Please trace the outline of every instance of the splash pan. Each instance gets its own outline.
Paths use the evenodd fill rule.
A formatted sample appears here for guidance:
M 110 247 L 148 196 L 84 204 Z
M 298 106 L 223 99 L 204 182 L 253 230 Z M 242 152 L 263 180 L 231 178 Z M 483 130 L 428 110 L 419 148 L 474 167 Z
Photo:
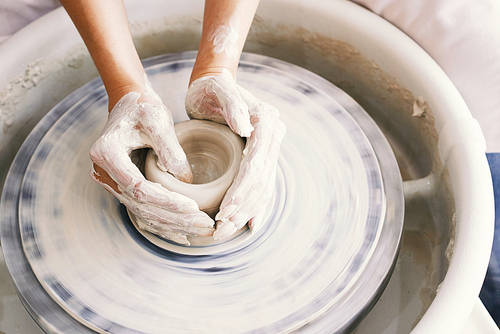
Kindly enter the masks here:
M 349 329 L 367 313 L 385 286 L 396 258 L 403 222 L 403 200 L 401 179 L 396 161 L 388 143 L 375 124 L 356 102 L 335 86 L 318 76 L 296 66 L 264 56 L 244 53 L 238 73 L 238 82 L 257 96 L 275 105 L 287 127 L 287 133 L 282 145 L 274 195 L 264 227 L 254 234 L 244 231 L 241 237 L 224 243 L 195 249 L 173 244 L 159 247 L 137 231 L 123 206 L 90 179 L 88 150 L 98 136 L 106 119 L 106 94 L 98 79 L 73 92 L 45 116 L 23 144 L 12 165 L 4 187 L 1 206 L 2 244 L 9 269 L 27 307 L 43 329 L 62 333 L 77 332 L 148 333 L 166 332 L 225 333 L 273 333 L 301 329 L 305 332 L 332 333 Z M 176 122 L 187 119 L 183 106 L 184 94 L 196 53 L 188 52 L 151 58 L 144 63 L 156 91 L 169 91 L 165 104 L 172 110 Z

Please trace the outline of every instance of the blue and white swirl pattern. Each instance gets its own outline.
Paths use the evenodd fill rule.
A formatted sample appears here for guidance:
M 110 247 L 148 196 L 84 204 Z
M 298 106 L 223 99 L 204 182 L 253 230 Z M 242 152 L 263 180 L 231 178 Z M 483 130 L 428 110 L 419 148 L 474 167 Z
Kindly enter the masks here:
M 358 309 L 347 310 L 353 319 L 370 304 L 376 291 L 363 291 L 355 287 L 371 260 L 386 219 L 386 197 L 379 162 L 370 142 L 354 118 L 333 97 L 306 80 L 285 70 L 292 65 L 256 55 L 244 55 L 238 74 L 239 83 L 260 98 L 274 104 L 279 110 L 288 130 L 282 146 L 274 196 L 265 225 L 259 232 L 227 247 L 216 246 L 205 254 L 191 255 L 160 248 L 152 244 L 133 227 L 123 206 L 89 178 L 89 147 L 99 135 L 106 118 L 106 99 L 103 87 L 95 84 L 80 89 L 78 102 L 63 112 L 53 109 L 42 122 L 50 121 L 27 166 L 19 192 L 18 204 L 19 226 L 23 249 L 33 272 L 46 292 L 69 314 L 84 325 L 98 332 L 127 333 L 248 333 L 274 333 L 297 329 L 316 319 L 327 310 L 341 312 L 350 300 L 363 301 Z M 194 59 L 193 52 L 150 60 L 147 70 L 150 80 L 178 121 L 187 119 L 183 105 L 187 82 Z M 345 326 L 345 319 L 340 323 L 327 322 L 330 333 Z M 383 279 L 389 272 L 393 257 L 380 272 Z M 388 254 L 395 257 L 395 247 Z

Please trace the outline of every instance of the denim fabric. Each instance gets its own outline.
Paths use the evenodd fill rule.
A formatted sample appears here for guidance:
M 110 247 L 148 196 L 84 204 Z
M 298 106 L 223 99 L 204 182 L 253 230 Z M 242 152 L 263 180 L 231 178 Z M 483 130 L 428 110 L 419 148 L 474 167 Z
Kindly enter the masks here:
M 487 153 L 488 163 L 489 161 L 493 181 L 495 200 L 495 231 L 493 247 L 489 265 L 485 280 L 480 294 L 480 298 L 494 319 L 496 324 L 500 326 L 500 153 Z

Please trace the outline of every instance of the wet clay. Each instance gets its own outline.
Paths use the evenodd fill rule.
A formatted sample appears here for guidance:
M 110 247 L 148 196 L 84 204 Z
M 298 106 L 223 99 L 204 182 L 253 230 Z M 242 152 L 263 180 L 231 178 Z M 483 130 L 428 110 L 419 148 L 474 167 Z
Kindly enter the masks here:
M 157 164 L 157 157 L 153 150 L 149 151 L 146 158 L 145 169 L 146 178 L 151 181 L 159 183 L 167 189 L 184 195 L 195 200 L 199 206 L 200 210 L 204 211 L 212 217 L 217 213 L 223 197 L 238 172 L 244 146 L 242 138 L 232 132 L 227 126 L 210 121 L 198 120 L 191 120 L 175 124 L 175 131 L 180 144 L 185 152 L 193 173 L 193 183 L 191 184 L 180 181 L 169 173 L 161 170 Z

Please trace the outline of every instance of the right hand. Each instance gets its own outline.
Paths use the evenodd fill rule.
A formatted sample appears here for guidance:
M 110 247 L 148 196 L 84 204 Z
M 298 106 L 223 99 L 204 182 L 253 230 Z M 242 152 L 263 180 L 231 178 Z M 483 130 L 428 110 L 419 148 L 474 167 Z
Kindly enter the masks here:
M 91 172 L 92 178 L 110 192 L 133 213 L 140 228 L 181 244 L 189 245 L 188 236 L 201 236 L 212 235 L 214 222 L 207 214 L 201 211 L 195 201 L 183 195 L 169 191 L 160 185 L 147 180 L 130 158 L 130 153 L 134 150 L 146 147 L 154 149 L 158 157 L 158 166 L 161 170 L 169 172 L 182 181 L 192 182 L 192 173 L 185 155 L 175 135 L 173 119 L 170 112 L 150 86 L 146 86 L 142 92 L 130 92 L 122 96 L 110 112 L 107 123 L 101 136 L 93 145 L 90 151 L 93 168 Z
M 236 134 L 247 138 L 239 170 L 232 184 L 225 194 L 216 217 L 217 225 L 214 234 L 214 240 L 224 239 L 248 223 L 250 230 L 254 231 L 262 226 L 266 211 L 273 194 L 281 143 L 286 132 L 286 127 L 280 119 L 278 110 L 270 104 L 260 100 L 236 83 L 229 71 L 223 71 L 219 74 L 195 78 L 188 90 L 186 97 L 186 110 L 190 118 L 207 119 L 221 123 L 226 123 Z

